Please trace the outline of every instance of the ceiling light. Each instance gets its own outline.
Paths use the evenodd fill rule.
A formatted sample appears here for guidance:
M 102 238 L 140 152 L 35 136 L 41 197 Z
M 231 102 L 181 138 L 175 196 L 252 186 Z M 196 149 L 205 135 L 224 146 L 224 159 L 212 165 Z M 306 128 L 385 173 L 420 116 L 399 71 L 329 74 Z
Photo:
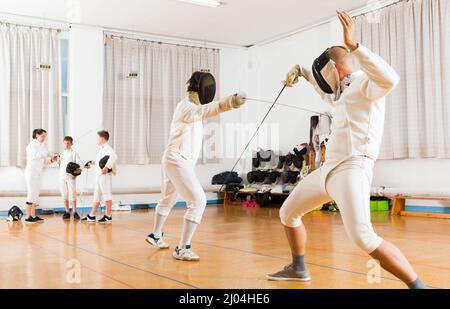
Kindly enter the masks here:
M 219 0 L 178 0 L 178 1 L 192 4 L 204 6 L 213 7 L 218 7 L 221 5 L 221 1 Z

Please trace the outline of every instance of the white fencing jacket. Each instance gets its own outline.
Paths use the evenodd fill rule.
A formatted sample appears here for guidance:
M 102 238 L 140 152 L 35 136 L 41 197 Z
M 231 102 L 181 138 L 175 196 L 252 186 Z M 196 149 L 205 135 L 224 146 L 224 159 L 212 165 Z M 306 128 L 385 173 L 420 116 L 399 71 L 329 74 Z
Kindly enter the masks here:
M 230 110 L 232 106 L 226 106 L 218 101 L 203 105 L 193 103 L 187 97 L 178 104 L 175 110 L 171 126 L 167 150 L 177 153 L 181 155 L 195 164 L 200 156 L 202 146 L 203 134 L 203 120 L 216 116 L 223 112 Z
M 45 165 L 49 163 L 49 152 L 45 144 L 41 143 L 35 139 L 33 139 L 26 148 L 26 158 L 27 160 L 26 171 L 29 172 L 41 173 Z
M 96 175 L 99 176 L 103 175 L 102 173 L 102 169 L 100 168 L 99 163 L 102 158 L 109 155 L 109 159 L 105 167 L 107 167 L 110 169 L 114 169 L 115 167 L 116 162 L 118 158 L 117 155 L 113 149 L 109 144 L 105 144 L 100 146 L 100 150 L 97 154 L 95 162 L 95 167 Z
M 69 150 L 65 149 L 60 155 L 60 160 L 59 164 L 60 166 L 60 172 L 59 170 L 60 179 L 67 179 L 67 177 L 73 177 L 73 176 L 66 173 L 66 170 L 68 163 L 73 162 L 81 165 L 81 161 L 79 156 L 77 152 L 72 149 Z
M 385 97 L 398 85 L 399 77 L 392 67 L 381 58 L 360 44 L 352 53 L 361 65 L 361 70 L 352 74 L 351 83 L 342 93 L 337 102 L 332 99 L 336 96 L 326 94 L 320 90 L 314 78 L 310 76 L 305 77 L 311 83 L 324 100 L 332 105 L 332 130 L 327 147 L 326 161 L 322 169 L 323 177 L 323 186 L 325 186 L 326 176 L 341 163 L 353 156 L 366 156 L 376 161 L 378 157 L 384 127 L 385 109 Z

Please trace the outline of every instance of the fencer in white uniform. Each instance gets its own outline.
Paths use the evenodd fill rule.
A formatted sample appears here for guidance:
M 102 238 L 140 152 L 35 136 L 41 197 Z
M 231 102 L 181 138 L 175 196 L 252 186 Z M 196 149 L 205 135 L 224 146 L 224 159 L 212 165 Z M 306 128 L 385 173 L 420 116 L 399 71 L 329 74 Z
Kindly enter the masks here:
M 70 202 L 72 205 L 74 219 L 79 220 L 80 217 L 77 211 L 77 199 L 76 176 L 67 173 L 67 168 L 68 164 L 72 162 L 81 165 L 81 160 L 79 155 L 76 151 L 72 149 L 73 141 L 72 137 L 68 136 L 64 138 L 64 151 L 60 153 L 59 164 L 60 165 L 59 170 L 60 189 L 61 195 L 64 201 L 65 209 L 65 213 L 63 216 L 63 220 L 69 220 L 71 215 L 70 208 Z
M 180 260 L 193 261 L 199 260 L 199 256 L 191 250 L 191 241 L 196 228 L 200 224 L 207 202 L 205 193 L 202 186 L 195 173 L 195 166 L 201 152 L 203 136 L 203 125 L 202 121 L 239 107 L 245 103 L 245 94 L 232 95 L 221 100 L 212 102 L 215 94 L 215 82 L 213 77 L 210 73 L 195 72 L 189 81 L 187 97 L 178 104 L 175 110 L 171 126 L 168 145 L 162 159 L 163 180 L 162 187 L 162 197 L 157 206 L 155 212 L 153 232 L 146 238 L 147 242 L 161 249 L 167 249 L 168 245 L 164 242 L 162 229 L 165 221 L 177 200 L 177 195 L 180 194 L 187 204 L 187 209 L 184 217 L 184 221 L 179 244 L 173 252 L 173 257 Z
M 297 82 L 298 76 L 302 76 L 314 87 L 324 100 L 332 105 L 332 132 L 329 139 L 325 164 L 301 181 L 285 201 L 280 211 L 280 217 L 290 243 L 293 257 L 292 264 L 281 271 L 267 276 L 269 280 L 290 280 L 307 281 L 312 280 L 304 263 L 306 232 L 302 222 L 302 217 L 320 205 L 334 200 L 339 207 L 345 230 L 351 241 L 380 262 L 382 266 L 402 280 L 411 287 L 420 286 L 420 281 L 407 260 L 397 248 L 377 235 L 372 227 L 370 215 L 370 193 L 374 164 L 378 156 L 384 127 L 385 97 L 395 88 L 400 78 L 389 64 L 353 39 L 350 28 L 354 27 L 353 20 L 344 12 L 337 12 L 344 28 L 346 47 L 336 46 L 329 49 L 313 63 L 313 75 L 307 69 L 296 66 L 288 75 L 286 82 L 288 87 Z M 361 70 L 353 72 L 355 60 L 359 63 Z
M 112 178 L 116 171 L 116 162 L 118 158 L 113 148 L 108 144 L 109 138 L 109 133 L 106 131 L 98 131 L 98 144 L 100 148 L 95 160 L 95 168 L 96 176 L 92 211 L 90 214 L 83 218 L 82 221 L 87 222 L 95 222 L 97 211 L 103 199 L 106 206 L 105 215 L 97 221 L 100 223 L 110 223 L 112 220 Z
M 24 220 L 28 223 L 39 223 L 45 220 L 35 215 L 37 214 L 35 212 L 37 204 L 38 206 L 42 179 L 42 174 L 45 166 L 56 161 L 57 155 L 51 155 L 46 146 L 45 141 L 48 133 L 42 129 L 37 129 L 33 131 L 33 139 L 26 148 L 26 156 L 27 162 L 25 170 L 25 176 L 27 189 L 26 208 L 26 212 L 27 218 Z

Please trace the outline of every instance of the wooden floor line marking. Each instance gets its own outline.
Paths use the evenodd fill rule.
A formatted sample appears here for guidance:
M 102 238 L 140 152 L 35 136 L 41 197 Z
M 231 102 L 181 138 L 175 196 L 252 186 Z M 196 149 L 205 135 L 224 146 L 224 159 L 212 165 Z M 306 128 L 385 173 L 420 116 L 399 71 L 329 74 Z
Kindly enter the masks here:
M 98 253 L 89 250 L 76 245 L 71 244 L 67 242 L 54 237 L 53 237 L 41 232 L 36 232 L 34 233 L 39 234 L 47 238 L 64 244 L 70 247 L 81 250 L 88 253 L 98 256 L 105 259 L 119 264 L 130 268 L 150 274 L 159 277 L 190 287 L 196 289 L 201 289 L 198 287 L 171 277 L 146 270 L 133 265 L 128 264 L 126 263 Z

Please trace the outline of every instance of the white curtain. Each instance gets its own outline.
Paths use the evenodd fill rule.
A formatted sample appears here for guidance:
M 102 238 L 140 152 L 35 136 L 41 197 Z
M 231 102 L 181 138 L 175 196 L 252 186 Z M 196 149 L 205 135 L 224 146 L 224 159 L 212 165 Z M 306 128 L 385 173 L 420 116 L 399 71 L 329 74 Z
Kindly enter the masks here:
M 178 102 L 186 96 L 186 82 L 194 71 L 200 69 L 209 69 L 216 78 L 218 84 L 219 68 L 219 50 L 193 47 L 171 45 L 106 35 L 105 86 L 103 108 L 103 127 L 111 132 L 112 138 L 112 143 L 118 155 L 120 162 L 124 164 L 159 164 L 168 139 L 169 131 L 173 113 Z M 138 78 L 129 78 L 128 73 L 138 73 Z
M 386 118 L 385 131 L 380 155 L 380 159 L 427 158 L 450 158 L 450 0 L 412 0 L 401 2 L 372 13 L 356 17 L 357 29 L 360 42 L 388 61 L 397 71 L 401 79 L 399 86 L 388 98 L 386 104 Z
M 26 157 L 25 148 L 30 141 L 33 130 L 39 128 L 47 129 L 48 135 L 48 146 L 50 151 L 55 151 L 59 148 L 62 138 L 61 99 L 59 31 L 1 24 L 0 29 L 0 166 L 16 166 L 23 167 L 26 163 Z M 50 65 L 50 68 L 40 68 L 41 65 Z

